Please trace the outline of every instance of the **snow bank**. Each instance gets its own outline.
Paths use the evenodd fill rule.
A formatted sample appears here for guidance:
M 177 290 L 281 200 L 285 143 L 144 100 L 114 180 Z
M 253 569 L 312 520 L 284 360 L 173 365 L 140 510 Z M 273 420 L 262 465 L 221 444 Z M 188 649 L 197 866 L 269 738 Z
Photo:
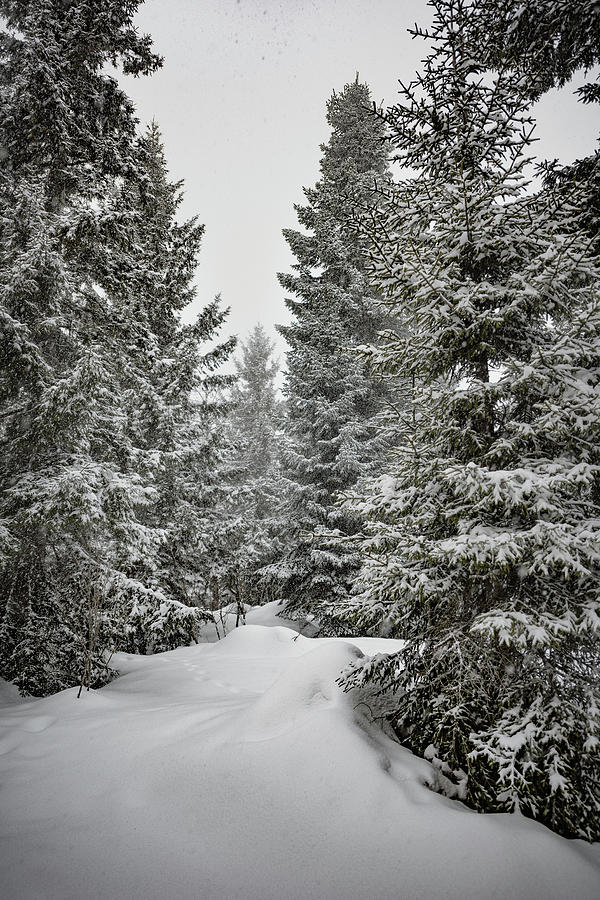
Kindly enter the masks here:
M 324 708 L 348 706 L 349 701 L 336 682 L 340 672 L 364 655 L 355 646 L 342 642 L 332 645 L 327 643 L 305 653 L 284 671 L 280 677 L 246 712 L 241 718 L 239 736 L 241 740 L 266 740 L 294 729 L 304 720 L 314 721 L 313 713 Z M 244 640 L 246 635 L 242 632 Z
M 213 643 L 219 641 L 226 635 L 232 633 L 239 625 L 246 624 L 259 625 L 267 627 L 287 627 L 297 632 L 301 631 L 301 623 L 293 621 L 279 615 L 283 609 L 282 601 L 273 601 L 261 606 L 246 606 L 245 621 L 239 619 L 236 604 L 231 604 L 213 613 L 217 625 L 208 622 L 200 628 L 200 642 Z
M 342 692 L 336 682 L 340 670 L 362 653 L 354 641 L 307 639 L 284 627 L 249 624 L 215 644 L 194 646 L 153 657 L 119 656 L 121 679 L 76 701 L 76 691 L 66 691 L 45 700 L 5 705 L 0 711 L 0 771 L 2 820 L 0 874 L 4 900 L 193 900 L 442 900 L 566 900 L 596 900 L 600 881 L 600 848 L 563 840 L 536 823 L 512 815 L 481 816 L 426 789 L 431 767 L 394 743 L 364 717 L 356 697 Z M 386 642 L 377 642 L 377 652 L 385 652 Z

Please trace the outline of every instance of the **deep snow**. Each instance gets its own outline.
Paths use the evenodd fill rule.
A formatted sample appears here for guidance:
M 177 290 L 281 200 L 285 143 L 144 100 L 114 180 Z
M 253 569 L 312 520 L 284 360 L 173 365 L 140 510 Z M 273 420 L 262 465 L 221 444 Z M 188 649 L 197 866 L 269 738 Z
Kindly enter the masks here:
M 402 749 L 364 718 L 354 696 L 343 694 L 335 682 L 340 670 L 361 653 L 386 652 L 394 641 L 309 639 L 277 623 L 272 605 L 249 613 L 248 623 L 223 639 L 151 657 L 119 656 L 120 679 L 77 700 L 75 688 L 42 700 L 19 702 L 8 685 L 0 693 L 0 807 L 1 811 L 0 890 L 5 900 L 189 900 L 313 900 L 490 900 L 595 900 L 600 894 L 600 847 L 562 839 L 522 816 L 480 815 L 427 789 L 431 766 Z

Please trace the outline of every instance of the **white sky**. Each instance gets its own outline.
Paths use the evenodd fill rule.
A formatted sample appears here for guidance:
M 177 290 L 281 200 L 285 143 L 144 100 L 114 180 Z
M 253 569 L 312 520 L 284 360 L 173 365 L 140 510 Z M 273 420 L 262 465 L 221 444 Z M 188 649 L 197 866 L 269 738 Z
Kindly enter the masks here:
M 162 131 L 172 179 L 185 181 L 184 216 L 198 215 L 206 227 L 197 278 L 199 307 L 219 292 L 231 312 L 225 331 L 243 337 L 260 320 L 274 339 L 274 324 L 289 321 L 276 272 L 288 270 L 293 260 L 281 233 L 283 227 L 297 227 L 293 204 L 303 200 L 302 186 L 312 186 L 318 177 L 319 144 L 328 140 L 325 104 L 334 89 L 338 91 L 357 74 L 370 85 L 373 98 L 388 105 L 396 100 L 397 80 L 409 81 L 426 51 L 425 42 L 411 39 L 405 30 L 416 21 L 424 25 L 431 16 L 425 0 L 147 0 L 136 17 L 139 30 L 153 35 L 155 50 L 165 57 L 163 69 L 148 79 L 124 79 L 127 91 L 136 103 L 142 125 L 155 117 Z M 600 128 L 600 109 L 576 103 L 569 89 L 542 101 L 538 119 L 539 155 L 569 161 L 593 151 Z M 279 353 L 285 345 L 277 338 Z

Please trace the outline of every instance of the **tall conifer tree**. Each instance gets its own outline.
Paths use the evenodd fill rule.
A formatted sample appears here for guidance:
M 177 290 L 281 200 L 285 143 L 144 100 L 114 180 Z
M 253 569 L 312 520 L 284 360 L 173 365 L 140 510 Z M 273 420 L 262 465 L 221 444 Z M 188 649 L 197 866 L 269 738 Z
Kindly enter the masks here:
M 171 417 L 181 426 L 197 383 L 200 338 L 210 337 L 222 315 L 213 304 L 195 327 L 180 329 L 176 315 L 191 295 L 190 279 L 199 237 L 196 225 L 174 226 L 177 192 L 166 182 L 155 136 L 138 145 L 132 104 L 107 70 L 107 64 L 120 64 L 125 73 L 149 74 L 160 65 L 147 37 L 139 37 L 132 20 L 139 3 L 110 0 L 44 0 L 34 3 L 5 1 L 0 7 L 5 23 L 0 39 L 0 268 L 1 272 L 0 403 L 2 557 L 0 561 L 0 658 L 3 677 L 15 679 L 23 691 L 41 695 L 76 683 L 82 674 L 89 685 L 110 677 L 104 651 L 123 644 L 133 606 L 143 599 L 159 609 L 166 597 L 159 559 L 168 528 L 157 510 L 165 468 L 164 433 Z M 206 367 L 213 368 L 217 358 L 208 356 Z
M 160 132 L 153 122 L 138 143 L 139 174 L 135 181 L 126 181 L 114 198 L 114 206 L 129 223 L 127 242 L 118 258 L 113 251 L 103 287 L 123 311 L 123 321 L 132 323 L 128 351 L 124 356 L 120 334 L 122 397 L 140 476 L 152 484 L 152 498 L 142 512 L 142 519 L 156 537 L 155 552 L 135 561 L 129 572 L 128 590 L 133 608 L 132 621 L 127 623 L 130 650 L 167 649 L 193 638 L 206 597 L 207 541 L 214 533 L 222 438 L 221 423 L 227 407 L 218 397 L 232 377 L 219 374 L 218 369 L 234 348 L 235 338 L 215 344 L 217 332 L 226 317 L 218 298 L 207 306 L 191 325 L 182 324 L 180 314 L 196 296 L 193 281 L 204 227 L 195 218 L 179 223 L 175 217 L 183 199 L 181 182 L 170 183 Z
M 135 122 L 131 104 L 105 69 L 110 61 L 132 74 L 149 74 L 161 63 L 151 52 L 149 39 L 138 35 L 131 21 L 138 3 L 112 0 L 17 2 L 5 1 L 0 8 L 5 23 L 0 38 L 0 251 L 2 315 L 0 401 L 2 405 L 1 501 L 6 540 L 0 579 L 2 598 L 1 654 L 3 675 L 18 678 L 22 689 L 39 694 L 71 682 L 91 639 L 86 628 L 88 597 L 107 593 L 103 568 L 118 543 L 120 553 L 143 553 L 150 537 L 137 520 L 134 511 L 148 499 L 132 464 L 132 451 L 107 350 L 118 323 L 94 287 L 97 251 L 121 225 L 104 217 L 105 198 L 115 178 L 130 178 L 135 172 Z M 102 672 L 102 654 L 95 654 L 94 667 Z
M 281 474 L 281 448 L 283 405 L 277 394 L 276 381 L 279 363 L 273 357 L 273 345 L 261 325 L 257 325 L 242 344 L 240 356 L 236 360 L 237 380 L 230 394 L 231 408 L 228 421 L 230 445 L 227 479 L 228 491 L 223 503 L 223 525 L 227 531 L 221 563 L 222 599 L 231 598 L 240 604 L 259 602 L 269 595 L 268 581 L 261 571 L 285 550 L 285 521 L 283 513 L 284 486 Z
M 414 412 L 399 423 L 403 436 L 390 469 L 349 505 L 371 517 L 358 592 L 348 605 L 349 619 L 363 629 L 382 630 L 407 640 L 402 653 L 369 661 L 353 675 L 391 687 L 396 696 L 396 727 L 405 740 L 437 765 L 441 785 L 482 809 L 521 810 L 565 834 L 598 839 L 600 698 L 598 690 L 600 585 L 600 281 L 576 186 L 569 192 L 531 194 L 526 177 L 531 131 L 527 82 L 507 66 L 489 78 L 468 36 L 473 4 L 462 0 L 436 0 L 431 53 L 420 76 L 402 90 L 402 100 L 386 113 L 396 152 L 410 174 L 381 200 L 372 235 L 373 272 L 405 330 L 405 337 L 381 349 L 383 362 L 415 380 Z
M 331 127 L 331 139 L 322 147 L 321 178 L 313 189 L 305 189 L 307 205 L 295 207 L 303 231 L 288 230 L 283 233 L 296 259 L 293 274 L 279 275 L 281 284 L 292 296 L 285 301 L 292 314 L 292 324 L 279 328 L 289 345 L 284 393 L 287 399 L 289 440 L 283 463 L 290 497 L 289 514 L 293 537 L 291 550 L 274 571 L 281 576 L 288 613 L 317 613 L 325 625 L 328 605 L 345 595 L 357 562 L 355 556 L 337 548 L 334 535 L 356 530 L 358 523 L 354 517 L 334 506 L 336 494 L 354 483 L 361 473 L 374 464 L 379 452 L 372 422 L 380 407 L 380 387 L 368 376 L 365 363 L 347 350 L 349 346 L 372 341 L 382 319 L 374 305 L 375 292 L 367 277 L 359 238 L 351 224 L 357 207 L 370 203 L 376 179 L 386 178 L 388 152 L 383 124 L 372 110 L 368 87 L 357 79 L 327 103 L 327 120 Z M 333 533 L 333 538 L 314 537 L 321 528 Z

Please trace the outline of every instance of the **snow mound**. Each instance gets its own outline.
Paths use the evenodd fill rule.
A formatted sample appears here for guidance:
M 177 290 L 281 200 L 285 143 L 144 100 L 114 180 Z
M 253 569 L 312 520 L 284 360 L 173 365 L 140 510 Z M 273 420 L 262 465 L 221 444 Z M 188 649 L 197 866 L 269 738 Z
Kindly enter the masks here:
M 280 677 L 247 711 L 241 721 L 241 736 L 247 740 L 265 740 L 286 732 L 315 708 L 338 706 L 349 706 L 348 698 L 336 682 L 341 671 L 364 655 L 359 649 L 350 643 L 327 643 L 305 653 L 291 664 Z
M 283 610 L 283 603 L 277 599 L 261 606 L 246 606 L 244 616 L 240 618 L 236 604 L 231 604 L 213 612 L 215 621 L 205 623 L 199 630 L 199 640 L 203 643 L 216 643 L 225 636 L 233 632 L 236 628 L 246 625 L 259 625 L 265 627 L 286 627 L 295 632 L 301 631 L 301 624 L 280 615 Z
M 102 690 L 76 697 L 76 688 L 42 700 L 8 704 L 0 709 L 0 875 L 3 900 L 327 900 L 597 900 L 600 880 L 600 848 L 561 839 L 540 825 L 516 815 L 481 816 L 429 790 L 431 764 L 412 756 L 363 716 L 359 698 L 336 685 L 339 672 L 362 656 L 354 643 L 333 639 L 307 639 L 284 627 L 250 624 L 219 641 L 143 658 L 122 655 L 118 661 L 124 675 Z M 378 640 L 377 653 L 396 648 Z
M 251 658 L 258 658 L 268 655 L 287 657 L 300 655 L 312 646 L 310 640 L 283 626 L 277 626 L 265 627 L 260 625 L 246 624 L 235 629 L 229 633 L 221 641 L 212 644 L 211 649 L 221 655 L 229 655 L 235 657 L 245 656 Z
M 280 615 L 283 609 L 282 601 L 276 600 L 260 606 L 253 606 L 248 609 L 245 616 L 246 624 L 259 625 L 267 627 L 275 627 L 284 626 L 294 631 L 300 631 L 300 623 Z

